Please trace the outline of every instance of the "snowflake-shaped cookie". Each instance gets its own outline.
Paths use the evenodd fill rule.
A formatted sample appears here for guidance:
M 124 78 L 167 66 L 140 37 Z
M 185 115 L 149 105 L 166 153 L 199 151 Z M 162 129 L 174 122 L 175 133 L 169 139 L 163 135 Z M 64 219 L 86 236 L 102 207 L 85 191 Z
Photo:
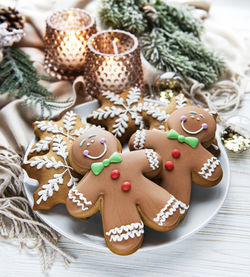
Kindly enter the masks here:
M 87 117 L 87 121 L 94 124 L 99 124 L 105 127 L 115 136 L 123 143 L 128 140 L 133 133 L 138 129 L 145 129 L 145 122 L 143 114 L 147 117 L 153 118 L 160 122 L 165 122 L 169 116 L 162 110 L 160 110 L 158 105 L 144 101 L 142 91 L 138 88 L 134 87 L 126 91 L 121 94 L 116 94 L 109 91 L 105 91 L 101 92 L 98 99 L 101 104 L 101 107 L 94 111 Z
M 35 134 L 39 139 L 33 146 L 24 161 L 23 166 L 30 177 L 39 181 L 39 187 L 34 193 L 34 204 L 33 208 L 36 210 L 46 210 L 50 209 L 55 205 L 59 203 L 65 203 L 69 190 L 79 181 L 80 175 L 77 174 L 69 164 L 68 159 L 69 150 L 70 146 L 75 139 L 81 135 L 93 126 L 89 125 L 82 124 L 80 117 L 76 115 L 73 111 L 69 111 L 58 122 L 50 121 L 36 121 L 33 125 Z

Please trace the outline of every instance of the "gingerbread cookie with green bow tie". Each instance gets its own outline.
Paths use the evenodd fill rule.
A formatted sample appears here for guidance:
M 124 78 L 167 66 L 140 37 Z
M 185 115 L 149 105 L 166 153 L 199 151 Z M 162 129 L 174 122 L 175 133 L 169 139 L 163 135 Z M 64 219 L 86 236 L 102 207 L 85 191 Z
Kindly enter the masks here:
M 192 106 L 187 106 L 174 111 L 170 116 L 167 123 L 170 130 L 167 132 L 148 130 L 138 130 L 131 138 L 129 142 L 129 149 L 136 150 L 148 148 L 152 149 L 158 153 L 161 157 L 163 162 L 163 168 L 160 175 L 161 179 L 161 186 L 173 195 L 180 201 L 184 202 L 183 208 L 187 211 L 190 203 L 191 187 L 192 181 L 201 186 L 213 186 L 219 183 L 223 175 L 220 161 L 207 150 L 203 145 L 209 146 L 212 142 L 215 136 L 216 126 L 216 121 L 213 115 L 200 108 Z
M 107 245 L 112 252 L 122 255 L 127 255 L 136 251 L 142 245 L 144 230 L 144 224 L 158 231 L 169 231 L 178 225 L 183 212 L 182 203 L 164 189 L 150 180 L 158 174 L 161 168 L 161 160 L 158 154 L 151 149 L 121 153 L 121 146 L 118 140 L 110 132 L 103 130 L 94 130 L 92 129 L 74 141 L 70 150 L 69 159 L 71 166 L 79 173 L 90 170 L 79 183 L 69 191 L 66 207 L 71 215 L 78 218 L 87 218 L 95 214 L 100 210 L 102 216 L 104 236 Z

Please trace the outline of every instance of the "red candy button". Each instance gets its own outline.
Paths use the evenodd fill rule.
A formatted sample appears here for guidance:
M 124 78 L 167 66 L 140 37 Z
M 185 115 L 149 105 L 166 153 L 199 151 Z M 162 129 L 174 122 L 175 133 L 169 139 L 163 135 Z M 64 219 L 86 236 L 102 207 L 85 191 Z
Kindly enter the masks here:
M 120 176 L 120 171 L 116 169 L 115 169 L 113 170 L 112 170 L 111 174 L 111 178 L 114 179 L 118 179 Z
M 122 190 L 126 192 L 130 190 L 131 188 L 131 183 L 126 181 L 127 182 L 124 182 L 121 186 Z
M 179 158 L 181 154 L 180 150 L 176 149 L 173 149 L 172 152 L 172 156 L 175 158 Z
M 171 161 L 166 161 L 165 164 L 165 169 L 169 171 L 173 170 L 174 168 L 174 163 Z

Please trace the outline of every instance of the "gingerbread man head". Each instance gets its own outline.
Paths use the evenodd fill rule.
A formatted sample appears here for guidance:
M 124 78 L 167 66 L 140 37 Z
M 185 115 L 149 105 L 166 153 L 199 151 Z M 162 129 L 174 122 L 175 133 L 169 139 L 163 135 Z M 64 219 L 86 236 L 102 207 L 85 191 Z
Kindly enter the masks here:
M 193 136 L 197 138 L 203 145 L 208 145 L 213 139 L 215 135 L 216 128 L 216 124 L 215 117 L 213 114 L 207 112 L 203 109 L 193 106 L 187 106 L 173 112 L 170 116 L 167 123 L 169 129 L 174 129 L 179 135 L 188 136 Z
M 98 129 L 93 128 L 88 130 L 85 134 L 77 139 L 71 148 L 70 154 L 70 158 L 72 165 L 75 169 L 77 171 L 82 174 L 91 169 L 91 165 L 95 162 L 99 162 L 108 158 L 115 152 L 121 152 L 121 145 L 119 141 L 109 132 L 105 131 L 101 131 Z
M 180 220 L 183 207 L 179 201 L 165 190 L 150 180 L 148 179 L 154 177 L 159 173 L 161 166 L 161 158 L 151 149 L 122 153 L 118 153 L 120 146 L 115 137 L 108 131 L 97 129 L 93 129 L 87 132 L 72 144 L 69 158 L 71 166 L 79 173 L 89 171 L 79 183 L 69 191 L 66 207 L 71 215 L 78 218 L 88 218 L 100 210 L 102 216 L 104 236 L 107 244 L 110 249 L 117 254 L 126 255 L 132 253 L 138 249 L 142 243 L 144 231 L 144 224 L 156 230 L 163 231 L 167 231 L 172 229 L 177 226 Z

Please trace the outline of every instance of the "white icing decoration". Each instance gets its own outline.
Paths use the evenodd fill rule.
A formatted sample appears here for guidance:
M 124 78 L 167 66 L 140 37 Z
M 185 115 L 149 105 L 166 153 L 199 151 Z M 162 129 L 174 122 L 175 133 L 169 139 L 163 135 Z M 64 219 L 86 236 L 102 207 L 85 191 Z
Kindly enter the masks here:
M 135 134 L 134 147 L 134 149 L 139 150 L 139 149 L 143 149 L 145 144 L 146 137 L 146 133 L 145 129 L 141 130 L 137 130 Z
M 189 205 L 187 205 L 179 200 L 177 200 L 179 204 L 180 210 L 179 209 L 180 213 L 180 214 L 184 214 L 186 211 L 187 210 L 189 209 Z
M 160 109 L 160 107 L 156 105 L 151 103 L 152 102 L 144 102 L 142 109 L 146 112 L 146 114 L 151 116 L 155 119 L 156 119 L 161 122 L 166 122 L 170 115 L 165 112 L 165 111 Z
M 192 135 L 200 133 L 202 131 L 204 131 L 202 130 L 204 129 L 202 125 L 201 128 L 195 131 L 191 131 L 186 128 L 185 129 L 184 122 L 185 121 L 181 121 L 181 126 L 184 131 L 189 134 L 193 134 Z
M 141 222 L 133 223 L 128 225 L 124 225 L 120 227 L 117 227 L 106 232 L 106 236 L 107 236 L 111 237 L 109 238 L 110 242 L 112 241 L 116 242 L 120 242 L 124 240 L 128 240 L 130 238 L 140 237 L 143 233 L 144 235 L 144 225 L 142 221 Z
M 69 191 L 68 196 L 68 198 L 74 203 L 78 206 L 82 208 L 83 211 L 85 211 L 89 209 L 89 207 L 86 207 L 92 205 L 92 202 L 87 200 L 86 197 L 75 188 L 73 188 Z M 75 195 L 72 194 L 74 193 Z M 76 198 L 78 197 L 79 199 Z
M 173 196 L 171 196 L 171 197 L 163 209 L 161 209 L 161 210 L 153 220 L 160 226 L 163 226 L 164 222 L 172 215 L 178 210 L 179 210 L 180 214 L 184 214 L 189 207 L 184 203 L 178 200 Z
M 135 124 L 140 129 L 144 129 L 144 123 L 142 115 L 142 111 L 146 111 L 146 114 L 160 121 L 166 121 L 169 116 L 157 106 L 151 103 L 146 102 L 142 103 L 138 101 L 141 99 L 141 92 L 139 88 L 131 88 L 128 93 L 126 99 L 124 99 L 117 94 L 115 94 L 109 91 L 103 91 L 102 95 L 114 105 L 110 107 L 100 108 L 93 112 L 89 117 L 90 118 L 101 120 L 111 118 L 118 117 L 112 127 L 112 133 L 117 137 L 121 137 L 125 133 L 127 128 L 128 128 L 129 116 L 134 120 Z
M 187 100 L 184 96 L 184 94 L 180 94 L 178 97 L 177 95 L 175 99 L 176 103 L 176 109 L 178 109 L 186 106 L 187 104 Z
M 213 172 L 214 172 L 216 167 L 220 164 L 220 161 L 215 157 L 211 157 L 213 158 L 208 159 L 208 161 L 206 162 L 198 173 L 201 175 L 203 175 L 204 178 L 207 179 L 212 176 Z
M 65 115 L 63 119 L 64 126 L 63 127 L 59 127 L 56 122 L 46 121 L 36 121 L 35 123 L 37 127 L 38 128 L 42 131 L 47 131 L 47 132 L 64 136 L 71 140 L 75 140 L 76 137 L 78 137 L 86 132 L 86 130 L 93 128 L 103 129 L 102 127 L 88 124 L 83 128 L 81 127 L 78 129 L 74 129 L 74 128 L 76 124 L 77 115 L 72 111 L 68 111 Z
M 58 136 L 58 134 L 54 140 L 52 147 L 52 149 L 57 155 L 62 157 L 65 161 L 68 156 L 67 147 L 67 146 L 66 142 L 63 140 L 62 136 Z
M 57 169 L 61 167 L 64 167 L 64 164 L 60 161 L 55 161 L 57 160 L 53 157 L 50 158 L 50 159 L 46 156 L 39 157 L 37 156 L 33 158 L 35 159 L 30 160 L 25 162 L 25 164 L 29 164 L 32 167 L 36 167 L 38 170 L 45 166 L 47 168 L 53 168 Z
M 159 162 L 157 155 L 155 151 L 151 149 L 146 149 L 145 152 L 146 152 L 146 156 L 149 162 L 151 168 L 154 170 L 158 168 L 159 168 L 160 165 Z
M 102 157 L 106 154 L 107 150 L 107 146 L 105 142 L 103 143 L 104 147 L 104 150 L 100 155 L 96 156 L 92 156 L 88 154 L 86 156 L 84 153 L 84 156 L 90 159 L 94 159 L 92 160 L 98 159 Z
M 72 131 L 76 123 L 76 114 L 72 111 L 70 111 L 66 113 L 63 120 L 65 130 L 67 131 L 67 136 L 71 130 Z
M 118 115 L 118 117 L 115 121 L 114 125 L 112 127 L 112 133 L 117 137 L 121 137 L 125 132 L 128 127 L 129 118 L 128 113 L 134 121 L 135 119 L 135 125 L 139 126 L 140 129 L 144 127 L 144 123 L 141 115 L 140 114 L 142 110 L 141 104 L 137 102 L 141 99 L 141 92 L 139 88 L 131 88 L 129 91 L 126 99 L 124 99 L 118 95 L 113 93 L 109 91 L 102 91 L 102 95 L 112 103 L 118 106 L 114 106 L 108 107 L 107 105 L 104 109 L 100 108 L 93 112 L 89 117 L 100 120 L 104 119 L 113 118 Z
M 38 153 L 42 151 L 46 151 L 49 150 L 49 145 L 53 138 L 53 136 L 51 137 L 45 137 L 42 141 L 41 139 L 38 143 L 37 142 L 34 146 L 30 151 L 30 153 L 32 153 L 36 151 Z

